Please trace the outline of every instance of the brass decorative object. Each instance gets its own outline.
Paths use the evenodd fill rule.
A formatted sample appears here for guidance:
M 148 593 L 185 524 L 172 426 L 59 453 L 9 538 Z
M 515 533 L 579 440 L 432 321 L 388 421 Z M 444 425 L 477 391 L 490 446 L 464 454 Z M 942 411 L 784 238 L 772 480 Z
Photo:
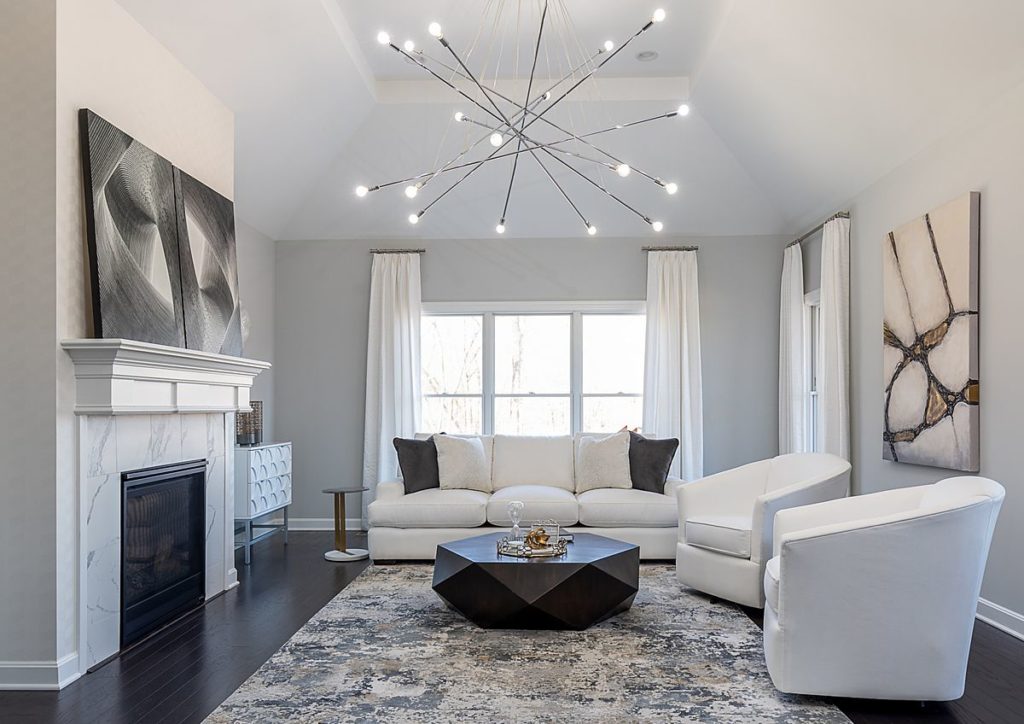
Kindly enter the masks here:
M 251 412 L 240 412 L 236 414 L 236 443 L 240 446 L 252 446 L 261 444 L 263 428 L 262 411 L 263 405 L 261 401 L 254 400 L 250 401 Z
M 515 537 L 504 537 L 497 542 L 497 553 L 501 555 L 523 558 L 544 558 L 564 555 L 571 540 L 571 536 L 567 537 L 561 535 L 558 523 L 554 521 L 547 521 L 532 526 L 522 540 Z

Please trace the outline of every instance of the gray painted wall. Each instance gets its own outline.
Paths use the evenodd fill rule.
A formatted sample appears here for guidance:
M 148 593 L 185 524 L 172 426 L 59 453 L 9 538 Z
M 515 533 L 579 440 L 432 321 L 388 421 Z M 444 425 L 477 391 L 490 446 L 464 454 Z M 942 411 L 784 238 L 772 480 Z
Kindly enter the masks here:
M 292 518 L 327 518 L 332 514 L 330 500 L 319 492 L 325 486 L 361 481 L 368 301 L 370 276 L 370 247 L 407 247 L 410 242 L 278 242 L 277 261 L 275 419 L 279 439 L 293 441 L 295 448 L 295 485 Z M 699 245 L 705 420 L 705 467 L 709 473 L 777 453 L 778 311 L 782 237 L 742 237 L 687 241 Z M 650 240 L 429 240 L 414 242 L 428 250 L 421 263 L 424 301 L 593 300 L 643 300 L 646 295 L 646 257 L 639 248 Z M 349 499 L 350 510 L 357 510 L 355 498 Z
M 1024 185 L 1024 92 L 1023 85 L 989 108 L 979 109 L 978 119 L 872 185 L 854 200 L 851 209 L 853 464 L 855 490 L 863 492 L 927 483 L 957 474 L 950 471 L 882 461 L 882 243 L 886 232 L 966 192 L 981 191 L 981 247 L 980 354 L 982 475 L 994 478 L 1006 486 L 1007 494 L 995 535 L 982 596 L 1015 612 L 1024 612 L 1024 576 L 1021 571 L 1021 553 L 1024 548 L 1024 477 L 1020 454 L 1024 388 L 1019 380 L 1024 358 L 1024 334 L 1021 322 L 1024 299 L 1021 271 L 1024 267 L 1024 241 L 1021 237 L 1021 195 Z
M 56 591 L 55 448 L 56 367 L 55 350 L 57 284 L 55 175 L 56 159 L 56 8 L 53 0 L 28 3 L 4 2 L 0 22 L 0 85 L 6 90 L 0 111 L 0 237 L 4 263 L 0 265 L 0 287 L 3 291 L 3 304 L 0 308 L 0 334 L 6 343 L 0 357 L 0 459 L 4 460 L 0 487 L 5 495 L 0 517 L 0 663 L 55 660 Z
M 245 341 L 243 354 L 250 358 L 274 362 L 275 269 L 276 265 L 275 241 L 236 217 L 236 241 L 240 300 L 248 319 L 248 336 Z M 250 399 L 263 401 L 264 431 L 264 440 L 274 441 L 274 379 L 275 371 L 272 367 L 255 378 Z

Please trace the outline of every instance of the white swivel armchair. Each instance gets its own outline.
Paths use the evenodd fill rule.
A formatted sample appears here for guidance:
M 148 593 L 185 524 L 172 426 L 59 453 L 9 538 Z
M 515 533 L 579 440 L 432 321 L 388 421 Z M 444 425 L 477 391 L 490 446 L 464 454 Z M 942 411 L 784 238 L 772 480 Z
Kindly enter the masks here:
M 773 521 L 778 510 L 841 498 L 849 493 L 850 463 L 837 456 L 819 453 L 800 453 L 783 455 L 749 464 L 682 485 L 677 490 L 679 521 L 679 538 L 676 557 L 677 575 L 682 583 L 712 595 L 751 607 L 764 608 L 763 580 L 765 565 L 772 555 Z
M 764 621 L 764 645 L 768 669 L 776 687 L 786 693 L 862 698 L 932 701 L 949 701 L 962 697 L 978 599 L 991 538 L 1004 496 L 1002 485 L 981 477 L 954 477 L 933 485 L 893 490 L 779 512 L 775 522 L 774 558 L 768 564 L 764 582 L 767 598 Z

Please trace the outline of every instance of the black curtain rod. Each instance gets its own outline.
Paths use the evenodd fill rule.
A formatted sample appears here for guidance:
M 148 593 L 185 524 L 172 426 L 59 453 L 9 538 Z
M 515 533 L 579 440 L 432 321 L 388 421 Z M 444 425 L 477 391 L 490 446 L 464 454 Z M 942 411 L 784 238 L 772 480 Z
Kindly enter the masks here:
M 834 220 L 841 218 L 849 219 L 851 214 L 847 211 L 843 211 L 837 213 L 830 217 L 820 224 L 809 231 L 802 235 L 792 242 L 788 244 L 786 248 L 799 244 L 819 231 L 821 231 L 826 224 Z
M 640 249 L 644 252 L 661 251 L 698 251 L 698 247 L 694 246 L 664 246 L 660 247 L 656 246 L 645 246 Z
M 370 254 L 425 254 L 427 250 L 420 248 L 422 249 L 371 249 Z

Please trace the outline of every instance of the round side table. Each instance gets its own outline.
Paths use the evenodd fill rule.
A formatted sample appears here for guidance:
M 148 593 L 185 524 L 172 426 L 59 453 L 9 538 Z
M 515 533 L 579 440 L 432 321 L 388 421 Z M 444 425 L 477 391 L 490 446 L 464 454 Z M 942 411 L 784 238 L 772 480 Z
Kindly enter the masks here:
M 325 552 L 324 556 L 327 561 L 344 562 L 363 560 L 369 557 L 367 549 L 347 549 L 346 512 L 345 495 L 366 492 L 369 488 L 358 486 L 352 487 L 325 488 L 322 493 L 334 495 L 335 550 Z

